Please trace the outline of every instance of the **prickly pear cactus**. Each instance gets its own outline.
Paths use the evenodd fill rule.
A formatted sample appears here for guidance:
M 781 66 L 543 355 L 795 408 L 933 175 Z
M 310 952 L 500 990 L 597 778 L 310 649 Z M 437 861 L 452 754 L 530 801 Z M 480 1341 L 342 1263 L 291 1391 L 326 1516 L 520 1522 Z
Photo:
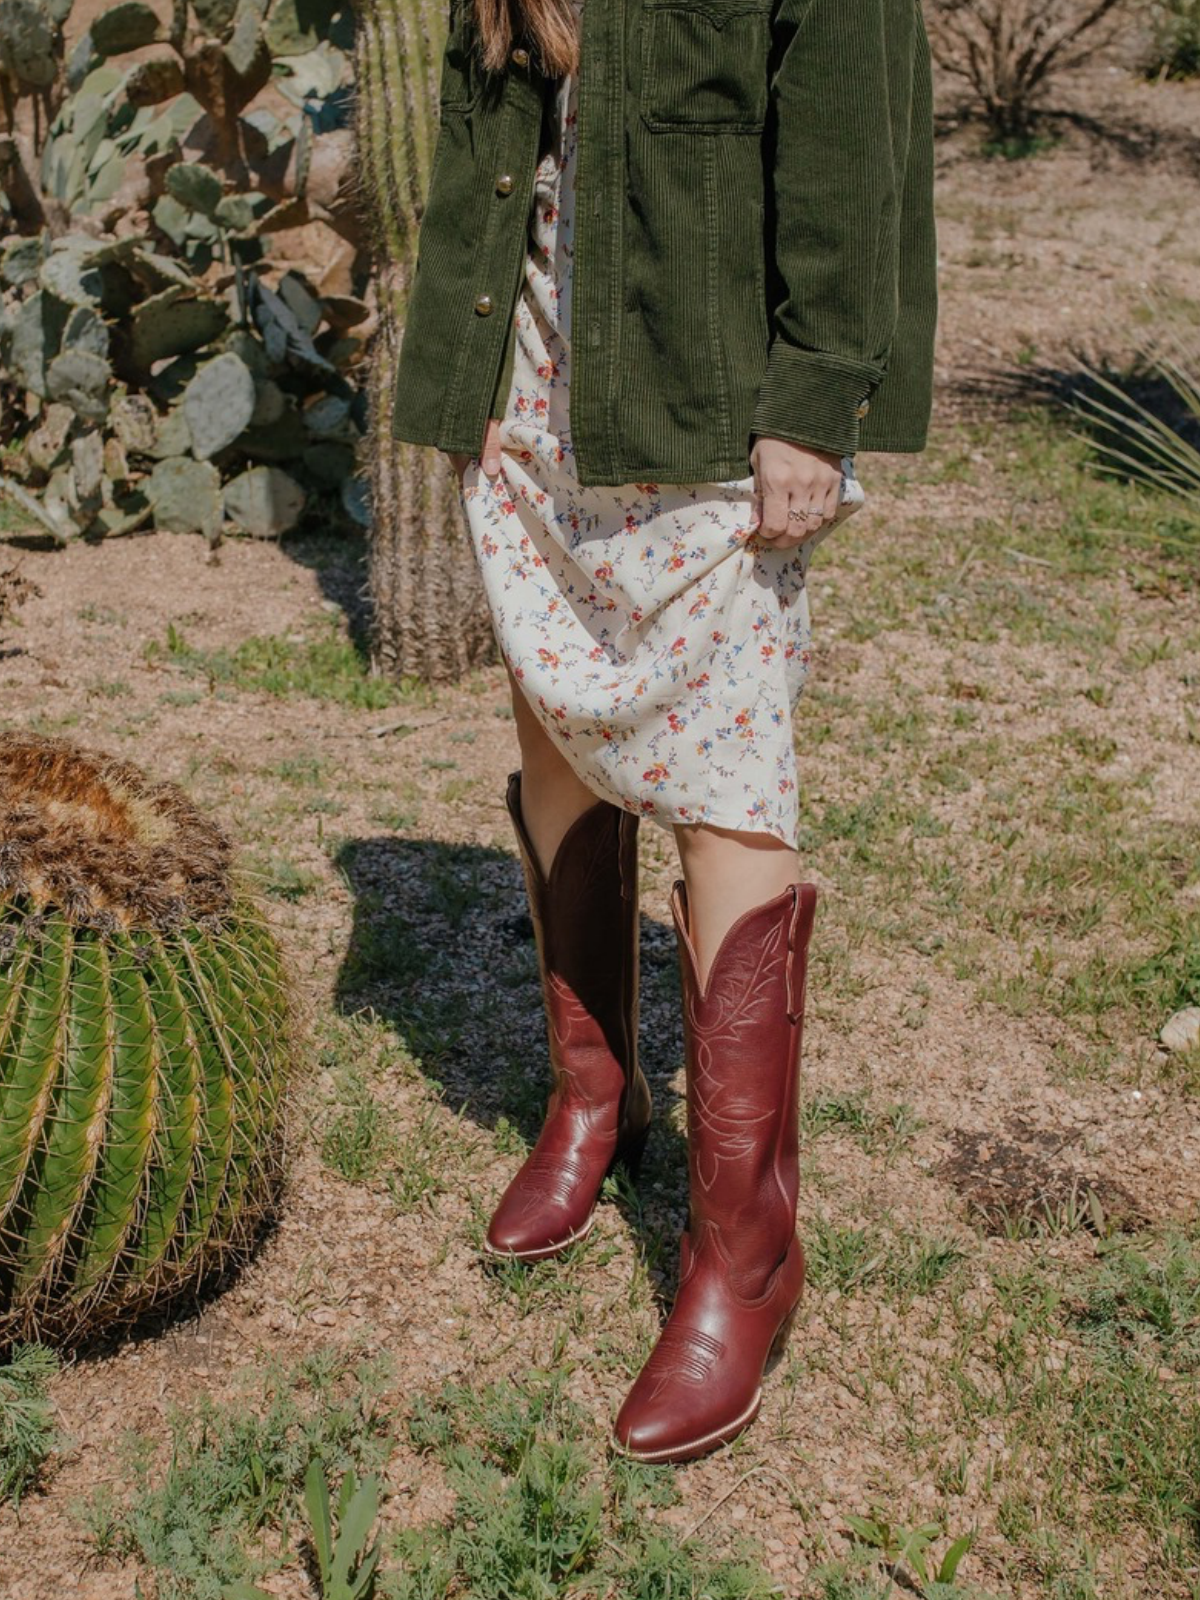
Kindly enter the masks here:
M 0 1345 L 19 1335 L 72 1341 L 106 1323 L 131 1316 L 195 1284 L 247 1249 L 272 1201 L 279 1167 L 279 1113 L 290 1060 L 290 1007 L 285 972 L 263 916 L 234 873 L 230 840 L 175 785 L 151 782 L 139 768 L 49 738 L 0 734 Z
M 9 448 L 0 467 L 0 495 L 56 541 L 127 533 L 147 527 L 205 534 L 214 545 L 228 532 L 278 539 L 304 518 L 323 528 L 365 524 L 369 516 L 357 478 L 367 405 L 358 385 L 375 310 L 356 205 L 351 117 L 354 16 L 349 0 L 181 0 L 170 5 L 133 0 L 92 8 L 91 24 L 65 61 L 61 26 L 72 0 L 0 0 L 0 112 L 19 92 L 40 96 L 33 159 L 0 185 L 0 432 L 9 446 L 38 437 L 32 450 Z M 284 491 L 279 512 L 244 491 L 268 478 Z M 309 428 L 309 410 L 341 406 L 337 427 Z M 131 439 L 121 413 L 150 403 Z M 237 509 L 250 504 L 254 526 L 238 521 Z

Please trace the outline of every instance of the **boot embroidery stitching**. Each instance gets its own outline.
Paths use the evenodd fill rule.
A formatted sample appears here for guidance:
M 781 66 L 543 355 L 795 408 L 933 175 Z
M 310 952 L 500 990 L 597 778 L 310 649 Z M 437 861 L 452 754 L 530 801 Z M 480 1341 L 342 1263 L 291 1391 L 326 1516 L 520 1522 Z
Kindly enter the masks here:
M 556 971 L 547 974 L 547 982 L 556 1002 L 551 1014 L 551 1026 L 558 1044 L 566 1044 L 575 1030 L 595 1030 L 598 1026 L 597 1019 L 575 992 L 571 985 Z
M 708 1382 L 715 1366 L 726 1353 L 722 1342 L 699 1330 L 675 1327 L 668 1323 L 643 1370 L 650 1383 L 649 1398 L 654 1399 L 672 1382 L 699 1388 Z
M 697 1129 L 710 1136 L 696 1155 L 697 1176 L 707 1193 L 717 1181 L 722 1162 L 752 1156 L 757 1146 L 756 1128 L 776 1115 L 772 1109 L 757 1110 L 751 1100 L 731 1091 L 714 1071 L 714 1063 L 730 1047 L 759 1028 L 774 1009 L 779 967 L 787 946 L 782 926 L 775 926 L 757 950 L 725 967 L 720 992 L 710 992 L 701 1003 L 696 991 L 689 996 L 689 1016 L 694 1048 L 694 1105 Z
M 596 1053 L 600 1048 L 609 1059 L 609 1067 L 620 1071 L 620 1064 L 613 1060 L 606 1041 L 597 1045 L 597 1034 L 603 1041 L 603 1032 L 596 1018 L 561 975 L 553 972 L 547 974 L 548 1001 L 546 1011 L 552 1043 L 552 1066 L 564 1104 L 573 1103 L 589 1113 L 602 1115 L 611 1109 L 613 1085 L 608 1081 L 601 1082 L 596 1072 Z M 582 1048 L 588 1049 L 588 1071 L 583 1071 L 570 1063 L 570 1055 Z
M 583 1176 L 581 1169 L 573 1163 L 564 1163 L 561 1159 L 541 1155 L 534 1151 L 519 1172 L 519 1196 L 522 1212 L 544 1203 L 547 1199 L 565 1204 L 578 1186 Z

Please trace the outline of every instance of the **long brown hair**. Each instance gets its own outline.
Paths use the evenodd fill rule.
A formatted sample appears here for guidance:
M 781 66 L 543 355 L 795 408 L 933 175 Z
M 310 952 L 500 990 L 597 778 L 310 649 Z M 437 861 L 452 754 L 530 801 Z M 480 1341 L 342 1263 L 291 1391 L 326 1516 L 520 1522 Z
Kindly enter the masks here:
M 552 78 L 577 71 L 579 62 L 579 29 L 572 0 L 474 0 L 474 8 L 481 40 L 480 57 L 485 68 L 497 70 L 505 66 L 515 37 L 522 31 L 529 37 L 537 54 L 539 69 Z

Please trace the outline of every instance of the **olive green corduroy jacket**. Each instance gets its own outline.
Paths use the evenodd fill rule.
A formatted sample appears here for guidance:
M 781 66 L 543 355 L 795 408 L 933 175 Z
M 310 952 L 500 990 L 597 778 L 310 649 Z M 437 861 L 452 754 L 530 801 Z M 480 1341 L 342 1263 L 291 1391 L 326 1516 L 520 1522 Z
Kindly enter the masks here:
M 839 453 L 922 450 L 929 422 L 937 299 L 930 55 L 920 0 L 585 0 L 581 50 L 569 409 L 576 475 L 583 485 L 706 481 L 746 477 L 754 437 L 775 437 Z M 503 72 L 482 70 L 472 0 L 452 0 L 441 82 L 439 127 L 399 356 L 392 429 L 395 438 L 472 455 L 479 453 L 488 416 L 502 415 L 512 372 L 514 315 L 522 274 L 542 123 L 557 84 L 540 72 L 528 40 L 518 40 Z

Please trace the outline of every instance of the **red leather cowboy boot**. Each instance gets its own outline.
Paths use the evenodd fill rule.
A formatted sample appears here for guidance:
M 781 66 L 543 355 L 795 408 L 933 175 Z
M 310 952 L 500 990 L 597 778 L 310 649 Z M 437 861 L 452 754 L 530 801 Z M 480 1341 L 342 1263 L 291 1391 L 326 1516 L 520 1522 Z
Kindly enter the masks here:
M 492 1217 L 485 1242 L 488 1253 L 532 1261 L 555 1254 L 588 1233 L 601 1183 L 618 1159 L 636 1174 L 647 1135 L 651 1109 L 650 1091 L 637 1057 L 639 982 L 637 816 L 601 799 L 574 821 L 560 843 L 548 874 L 543 876 L 521 815 L 519 770 L 509 775 L 506 799 L 517 837 L 536 939 L 547 1025 L 552 1082 L 544 1124 L 531 1152 L 506 1189 Z
M 614 1447 L 622 1454 L 650 1462 L 684 1461 L 730 1441 L 756 1417 L 761 1401 L 761 1380 L 769 1359 L 783 1347 L 799 1304 L 805 1276 L 805 1255 L 795 1231 L 798 1184 L 798 1080 L 807 956 L 817 894 L 814 884 L 798 884 L 742 915 L 725 934 L 702 991 L 688 924 L 685 886 L 676 881 L 672 894 L 683 990 L 689 1157 L 689 1223 L 681 1242 L 679 1293 L 658 1341 L 620 1409 L 614 1428 Z

